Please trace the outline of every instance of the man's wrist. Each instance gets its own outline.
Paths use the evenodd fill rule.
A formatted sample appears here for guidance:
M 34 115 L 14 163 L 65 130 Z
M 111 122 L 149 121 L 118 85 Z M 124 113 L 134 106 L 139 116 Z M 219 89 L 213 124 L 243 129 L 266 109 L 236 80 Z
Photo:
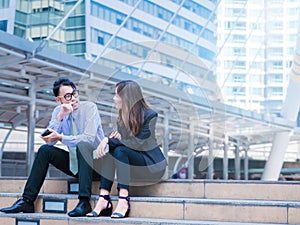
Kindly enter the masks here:
M 59 113 L 56 118 L 58 122 L 61 122 L 63 118 L 64 117 L 59 116 L 61 115 Z

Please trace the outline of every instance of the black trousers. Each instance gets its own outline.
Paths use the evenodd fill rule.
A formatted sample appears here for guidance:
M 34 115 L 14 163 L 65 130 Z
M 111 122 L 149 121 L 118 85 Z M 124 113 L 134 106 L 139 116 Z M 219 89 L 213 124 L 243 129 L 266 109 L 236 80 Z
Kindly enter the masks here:
M 153 184 L 159 182 L 164 174 L 165 171 L 154 173 L 150 172 L 144 159 L 143 152 L 134 150 L 129 148 L 125 146 L 119 146 L 114 149 L 110 150 L 108 154 L 101 160 L 101 171 L 100 188 L 110 191 L 113 184 L 114 178 L 116 173 L 118 182 L 117 187 L 118 189 L 123 188 L 129 190 L 129 186 L 143 186 Z
M 35 201 L 42 186 L 44 181 L 50 164 L 51 164 L 58 169 L 68 175 L 78 178 L 79 184 L 79 199 L 86 198 L 90 199 L 91 195 L 91 188 L 93 177 L 98 177 L 93 169 L 93 164 L 92 151 L 95 149 L 88 143 L 81 142 L 77 146 L 78 172 L 75 176 L 69 169 L 69 152 L 54 146 L 42 145 L 39 149 L 35 159 L 29 176 L 24 189 L 23 194 L 23 198 L 33 201 Z

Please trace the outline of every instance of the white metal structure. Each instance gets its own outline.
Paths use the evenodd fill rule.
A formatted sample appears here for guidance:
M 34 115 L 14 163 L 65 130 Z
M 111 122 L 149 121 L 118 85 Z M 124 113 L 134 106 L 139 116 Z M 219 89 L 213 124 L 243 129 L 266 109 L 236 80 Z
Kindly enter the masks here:
M 297 40 L 293 64 L 290 74 L 289 80 L 289 84 L 286 97 L 281 113 L 282 117 L 288 120 L 296 122 L 298 115 L 300 103 L 299 99 L 297 97 L 300 93 L 300 32 L 300 15 L 299 13 L 298 31 Z M 264 180 L 277 180 L 280 174 L 281 169 L 284 161 L 284 157 L 287 149 L 290 138 L 290 132 L 279 132 L 274 135 L 273 143 L 269 159 L 266 164 L 264 172 L 262 178 Z
M 228 155 L 228 150 L 231 145 L 245 146 L 270 142 L 276 132 L 291 132 L 295 126 L 283 118 L 270 117 L 208 100 L 197 96 L 189 95 L 177 89 L 162 85 L 124 73 L 116 71 L 97 65 L 91 66 L 90 62 L 64 54 L 46 47 L 32 57 L 33 51 L 38 45 L 0 31 L 0 94 L 1 98 L 0 109 L 0 121 L 11 125 L 12 129 L 21 126 L 28 126 L 28 152 L 29 156 L 28 167 L 30 168 L 33 157 L 33 139 L 35 127 L 46 127 L 50 117 L 51 111 L 55 104 L 49 87 L 58 76 L 69 76 L 78 83 L 82 99 L 88 99 L 96 102 L 103 120 L 103 125 L 108 132 L 111 128 L 116 114 L 111 100 L 114 94 L 114 85 L 116 81 L 123 79 L 136 79 L 142 86 L 150 102 L 159 113 L 159 124 L 157 132 L 160 143 L 166 154 L 179 154 L 192 160 L 199 149 L 210 143 L 209 151 L 212 158 L 218 153 L 223 152 L 224 156 Z M 300 140 L 296 130 L 290 140 Z M 210 167 L 210 178 L 212 178 L 213 167 Z M 229 172 L 225 164 L 224 172 Z M 195 168 L 190 167 L 190 172 Z M 237 169 L 239 164 L 237 160 Z

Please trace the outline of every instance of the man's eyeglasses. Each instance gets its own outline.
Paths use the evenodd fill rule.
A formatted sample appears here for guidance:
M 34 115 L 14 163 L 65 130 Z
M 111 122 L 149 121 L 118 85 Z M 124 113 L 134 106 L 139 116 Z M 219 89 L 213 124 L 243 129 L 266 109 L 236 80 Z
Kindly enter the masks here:
M 72 98 L 73 95 L 75 98 L 79 96 L 79 90 L 75 90 L 71 93 L 67 93 L 63 96 L 56 96 L 59 98 L 64 98 L 66 101 L 70 101 Z

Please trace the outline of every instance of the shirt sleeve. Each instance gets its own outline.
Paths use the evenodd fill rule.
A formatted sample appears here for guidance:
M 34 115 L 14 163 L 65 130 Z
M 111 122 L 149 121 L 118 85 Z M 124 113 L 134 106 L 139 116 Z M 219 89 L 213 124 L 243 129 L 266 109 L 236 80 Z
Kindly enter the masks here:
M 62 143 L 66 145 L 71 147 L 75 147 L 78 143 L 83 142 L 87 142 L 91 144 L 93 144 L 98 134 L 98 128 L 101 127 L 101 120 L 96 104 L 92 103 L 89 104 L 84 106 L 80 106 L 83 111 L 82 110 L 81 117 L 77 119 L 79 120 L 75 122 L 78 133 L 77 135 L 67 135 L 63 134 L 62 137 Z M 103 132 L 100 132 L 100 138 L 101 140 L 105 137 L 104 136 Z
M 58 121 L 57 118 L 57 116 L 60 110 L 60 106 L 58 106 L 53 110 L 51 119 L 49 123 L 48 128 L 50 128 L 58 132 L 58 133 L 62 133 L 62 121 Z M 55 142 L 49 143 L 47 144 L 50 145 L 54 145 L 58 142 L 56 140 Z

